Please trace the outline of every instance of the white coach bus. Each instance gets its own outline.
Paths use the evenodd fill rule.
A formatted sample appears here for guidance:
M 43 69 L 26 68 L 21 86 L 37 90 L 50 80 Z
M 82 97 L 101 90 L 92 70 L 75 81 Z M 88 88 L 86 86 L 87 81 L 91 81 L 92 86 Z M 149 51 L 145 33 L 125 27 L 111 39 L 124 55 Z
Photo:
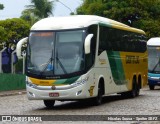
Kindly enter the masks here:
M 133 28 L 119 22 L 109 19 L 97 16 L 85 15 L 74 15 L 76 16 L 62 17 L 52 17 L 43 19 L 34 24 L 31 28 L 30 33 L 28 38 L 25 38 L 20 41 L 17 46 L 17 55 L 20 56 L 20 48 L 23 43 L 27 41 L 26 68 L 26 86 L 28 99 L 33 100 L 43 100 L 46 107 L 53 107 L 56 100 L 64 101 L 67 100 L 79 100 L 91 98 L 96 106 L 102 103 L 102 96 L 114 93 L 126 94 L 129 96 L 134 97 L 138 96 L 140 90 L 147 82 L 147 68 L 148 64 L 147 58 L 146 39 L 145 32 L 141 30 Z

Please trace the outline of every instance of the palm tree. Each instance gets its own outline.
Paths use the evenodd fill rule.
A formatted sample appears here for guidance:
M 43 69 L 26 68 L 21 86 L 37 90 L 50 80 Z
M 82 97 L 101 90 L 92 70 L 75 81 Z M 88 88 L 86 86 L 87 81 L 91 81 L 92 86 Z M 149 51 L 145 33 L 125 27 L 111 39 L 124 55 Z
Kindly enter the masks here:
M 30 9 L 26 9 L 22 11 L 21 16 L 20 18 L 26 21 L 31 25 L 32 25 L 40 19 L 38 16 L 34 15 L 34 14 Z
M 26 11 L 27 10 L 31 12 L 40 19 L 45 18 L 51 15 L 52 15 L 52 11 L 54 7 L 53 1 L 47 0 L 31 0 L 32 5 L 28 5 L 25 7 L 27 7 Z
M 21 17 L 19 17 L 29 22 L 30 24 L 31 25 L 32 25 L 39 20 L 43 18 L 45 18 L 51 15 L 52 15 L 52 10 L 54 9 L 54 5 L 53 1 L 47 0 L 31 0 L 31 5 L 26 5 L 26 9 L 22 11 Z

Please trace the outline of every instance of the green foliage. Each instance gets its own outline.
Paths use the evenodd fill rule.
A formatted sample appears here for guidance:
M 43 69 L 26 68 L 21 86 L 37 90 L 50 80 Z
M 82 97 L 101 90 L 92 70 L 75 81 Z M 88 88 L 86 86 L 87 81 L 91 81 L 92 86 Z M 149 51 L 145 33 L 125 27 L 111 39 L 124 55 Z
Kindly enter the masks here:
M 6 39 L 7 34 L 6 29 L 5 31 L 4 27 L 0 26 L 0 41 L 4 41 L 8 39 Z
M 0 4 L 0 10 L 3 10 L 4 8 L 3 4 Z
M 0 26 L 0 51 L 3 47 L 4 40 L 5 42 L 6 40 L 6 36 L 7 34 L 4 28 L 5 27 Z
M 53 1 L 45 0 L 31 0 L 31 3 L 34 5 L 29 5 L 28 7 L 33 10 L 34 14 L 38 16 L 39 18 L 43 18 L 47 17 L 51 14 L 52 14 L 53 5 Z
M 102 3 L 102 2 L 95 0 L 84 0 L 84 2 L 77 10 L 77 14 L 85 14 L 96 15 L 103 16 L 103 11 L 105 8 L 105 7 Z
M 28 23 L 21 19 L 17 18 L 12 18 L 14 19 L 1 20 L 0 23 L 0 44 L 2 44 L 4 42 L 10 43 L 14 41 L 18 41 L 22 38 L 28 36 L 29 32 L 30 26 Z
M 117 0 L 84 0 L 83 4 L 77 9 L 77 14 L 84 14 L 97 15 L 113 19 L 121 22 L 136 28 L 142 29 L 146 32 L 149 37 L 156 37 L 160 36 L 160 34 L 158 31 L 159 28 L 160 30 L 160 0 Z
M 20 18 L 28 22 L 31 26 L 40 19 L 36 16 L 34 15 L 33 15 L 32 11 L 28 9 L 24 9 L 26 10 L 22 11 L 22 14 Z

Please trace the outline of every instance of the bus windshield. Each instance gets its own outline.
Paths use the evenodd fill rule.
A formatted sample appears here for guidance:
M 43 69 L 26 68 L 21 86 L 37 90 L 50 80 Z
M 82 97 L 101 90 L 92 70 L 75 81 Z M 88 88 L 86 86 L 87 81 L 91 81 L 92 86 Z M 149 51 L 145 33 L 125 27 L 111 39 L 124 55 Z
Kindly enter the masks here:
M 69 74 L 81 71 L 84 69 L 84 55 L 83 48 L 84 36 L 85 30 L 75 30 L 73 31 L 56 31 L 58 32 L 52 31 L 44 31 L 46 32 L 38 31 L 34 32 L 36 31 L 30 33 L 28 46 L 27 53 L 27 73 L 33 74 L 41 76 L 47 76 L 62 75 Z
M 148 46 L 148 69 L 150 73 L 160 73 L 160 47 L 158 46 Z

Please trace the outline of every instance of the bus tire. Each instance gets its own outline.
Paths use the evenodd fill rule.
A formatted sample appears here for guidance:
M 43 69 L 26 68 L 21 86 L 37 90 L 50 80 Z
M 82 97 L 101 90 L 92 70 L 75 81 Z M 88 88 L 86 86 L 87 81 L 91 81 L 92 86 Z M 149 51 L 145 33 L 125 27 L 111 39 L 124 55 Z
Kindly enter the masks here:
M 53 108 L 55 103 L 55 100 L 42 100 L 44 101 L 44 105 L 48 108 Z
M 137 88 L 138 86 L 136 82 L 136 81 L 135 77 L 132 82 L 132 89 L 133 90 L 129 91 L 129 97 L 134 98 L 138 95 L 138 89 L 140 88 Z
M 136 96 L 139 96 L 140 92 L 140 85 L 136 83 L 135 86 L 136 84 Z
M 103 89 L 102 83 L 99 83 L 98 89 L 98 93 L 96 98 L 94 98 L 94 105 L 97 106 L 101 104 L 102 103 Z
M 155 86 L 153 85 L 149 85 L 150 90 L 154 90 Z

